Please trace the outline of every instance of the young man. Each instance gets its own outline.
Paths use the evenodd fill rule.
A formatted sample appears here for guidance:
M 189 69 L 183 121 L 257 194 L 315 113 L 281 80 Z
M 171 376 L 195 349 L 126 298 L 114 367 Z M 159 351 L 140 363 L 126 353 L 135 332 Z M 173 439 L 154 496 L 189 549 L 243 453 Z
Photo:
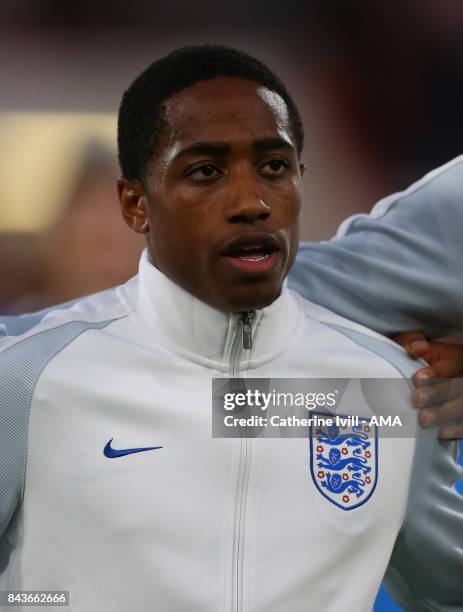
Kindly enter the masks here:
M 440 444 L 434 436 L 380 440 L 369 456 L 374 474 L 362 498 L 340 493 L 337 487 L 326 497 L 311 471 L 308 440 L 211 439 L 211 378 L 219 376 L 319 378 L 392 378 L 411 375 L 417 367 L 393 343 L 289 292 L 284 281 L 297 253 L 301 188 L 303 132 L 296 106 L 279 79 L 258 61 L 238 51 L 217 47 L 182 48 L 147 68 L 124 94 L 119 115 L 119 152 L 123 177 L 118 184 L 122 213 L 130 227 L 148 238 L 138 276 L 123 286 L 80 300 L 73 307 L 48 314 L 37 327 L 0 345 L 1 400 L 0 486 L 1 589 L 69 589 L 72 610 L 90 612 L 98 610 L 235 611 L 369 610 L 386 569 L 389 586 L 407 610 L 455 610 L 462 604 L 461 569 L 462 500 L 451 487 L 459 475 L 453 444 Z M 389 398 L 397 414 L 409 413 L 408 392 Z M 361 405 L 349 408 L 370 413 L 369 403 L 359 395 Z

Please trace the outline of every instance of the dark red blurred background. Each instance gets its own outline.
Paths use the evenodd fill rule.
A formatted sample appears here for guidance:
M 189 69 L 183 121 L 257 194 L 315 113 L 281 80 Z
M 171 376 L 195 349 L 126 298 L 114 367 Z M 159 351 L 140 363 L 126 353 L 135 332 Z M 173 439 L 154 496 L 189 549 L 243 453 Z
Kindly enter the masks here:
M 112 122 L 124 88 L 150 62 L 180 45 L 210 42 L 236 46 L 258 56 L 277 71 L 295 97 L 304 118 L 307 138 L 303 238 L 313 240 L 329 238 L 346 215 L 369 210 L 376 200 L 403 187 L 427 171 L 461 153 L 462 141 L 463 6 L 459 0 L 416 0 L 379 2 L 342 0 L 291 2 L 236 0 L 232 2 L 173 2 L 102 0 L 97 3 L 67 3 L 56 0 L 3 0 L 0 6 L 0 76 L 2 87 L 0 114 L 0 312 L 21 312 L 65 300 L 120 282 L 135 272 L 142 242 L 123 225 L 118 212 L 115 187 L 114 126 Z M 64 127 L 58 131 L 48 126 L 55 121 Z M 105 124 L 104 137 L 93 127 Z

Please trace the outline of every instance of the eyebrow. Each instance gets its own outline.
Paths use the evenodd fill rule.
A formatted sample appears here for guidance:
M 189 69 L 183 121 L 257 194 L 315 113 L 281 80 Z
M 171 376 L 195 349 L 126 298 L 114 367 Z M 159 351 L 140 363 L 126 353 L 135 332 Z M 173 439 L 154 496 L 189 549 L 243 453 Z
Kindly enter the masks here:
M 254 142 L 252 147 L 255 152 L 259 153 L 274 149 L 281 148 L 292 151 L 294 151 L 293 145 L 289 142 L 279 137 L 272 138 L 266 138 L 258 140 Z
M 220 141 L 216 142 L 199 141 L 181 150 L 174 156 L 174 160 L 190 155 L 209 155 L 215 157 L 223 157 L 230 153 L 232 148 L 229 143 Z M 278 137 L 266 138 L 257 140 L 252 143 L 252 148 L 254 152 L 259 153 L 274 149 L 281 148 L 288 150 L 294 151 L 294 147 L 287 141 Z

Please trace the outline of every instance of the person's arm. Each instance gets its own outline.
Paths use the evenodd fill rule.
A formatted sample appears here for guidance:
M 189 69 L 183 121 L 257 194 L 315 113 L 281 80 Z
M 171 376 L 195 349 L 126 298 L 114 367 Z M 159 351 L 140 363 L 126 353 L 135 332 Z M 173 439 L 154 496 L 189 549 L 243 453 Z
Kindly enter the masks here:
M 463 476 L 463 471 L 456 462 L 457 444 L 440 442 L 429 430 L 421 433 L 417 441 L 411 477 L 407 508 L 402 527 L 397 539 L 384 580 L 385 587 L 394 599 L 408 612 L 461 612 L 463 608 L 463 498 L 455 488 L 455 482 Z
M 310 300 L 323 305 L 339 314 L 386 335 L 413 329 L 422 329 L 429 337 L 460 333 L 463 328 L 463 155 L 431 173 L 405 191 L 391 196 L 379 202 L 369 215 L 357 215 L 344 222 L 334 239 L 320 243 L 302 243 L 289 278 L 289 286 Z

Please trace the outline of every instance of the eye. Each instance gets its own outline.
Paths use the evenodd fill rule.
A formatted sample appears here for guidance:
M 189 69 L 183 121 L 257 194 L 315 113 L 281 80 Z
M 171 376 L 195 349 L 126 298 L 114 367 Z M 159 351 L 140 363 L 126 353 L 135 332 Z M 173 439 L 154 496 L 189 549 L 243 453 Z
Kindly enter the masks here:
M 210 164 L 205 164 L 196 167 L 186 175 L 193 180 L 198 181 L 205 181 L 209 179 L 214 178 L 220 175 L 220 173 L 214 165 Z
M 289 166 L 289 162 L 285 160 L 277 159 L 273 159 L 261 166 L 260 170 L 264 172 L 265 174 L 276 175 L 282 174 Z

